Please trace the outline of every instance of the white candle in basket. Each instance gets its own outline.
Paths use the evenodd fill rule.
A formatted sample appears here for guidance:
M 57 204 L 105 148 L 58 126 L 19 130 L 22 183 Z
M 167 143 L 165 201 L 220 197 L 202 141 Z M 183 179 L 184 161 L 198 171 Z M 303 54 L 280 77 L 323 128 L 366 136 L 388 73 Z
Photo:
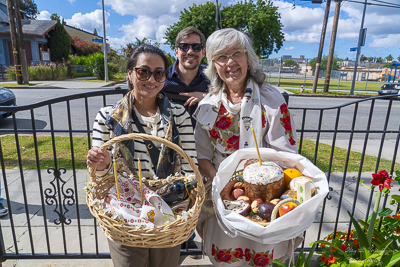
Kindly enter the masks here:
M 120 195 L 118 181 L 118 177 L 116 165 L 115 160 L 113 162 L 114 169 L 115 181 L 115 183 L 117 192 L 117 196 L 119 200 L 120 199 Z
M 140 185 L 141 201 L 142 206 L 143 204 L 143 195 L 142 182 L 141 167 L 141 162 L 139 158 L 138 160 L 139 178 Z

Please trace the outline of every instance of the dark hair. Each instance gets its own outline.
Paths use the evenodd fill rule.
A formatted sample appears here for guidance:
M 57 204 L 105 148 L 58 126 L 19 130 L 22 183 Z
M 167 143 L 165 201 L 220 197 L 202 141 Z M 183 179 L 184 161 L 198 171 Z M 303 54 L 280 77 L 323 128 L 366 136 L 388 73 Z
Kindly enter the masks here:
M 144 53 L 147 54 L 155 54 L 161 56 L 164 62 L 164 67 L 167 72 L 169 67 L 170 66 L 169 61 L 165 54 L 162 50 L 157 47 L 150 45 L 146 44 L 142 44 L 134 48 L 127 62 L 126 68 L 127 72 L 129 70 L 133 70 L 137 63 L 138 59 L 139 56 Z M 133 89 L 133 86 L 131 82 L 128 83 L 129 87 L 129 91 Z
M 178 47 L 179 43 L 183 40 L 187 38 L 191 34 L 195 34 L 199 35 L 201 43 L 203 47 L 204 48 L 206 44 L 206 40 L 202 32 L 195 27 L 193 26 L 189 26 L 179 32 L 176 38 L 175 43 L 175 47 Z

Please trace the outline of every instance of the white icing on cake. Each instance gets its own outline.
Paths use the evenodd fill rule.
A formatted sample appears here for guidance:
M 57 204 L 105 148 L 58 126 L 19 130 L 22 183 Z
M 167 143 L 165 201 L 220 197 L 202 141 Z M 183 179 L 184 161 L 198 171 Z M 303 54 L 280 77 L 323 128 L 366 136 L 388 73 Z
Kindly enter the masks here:
M 272 183 L 278 181 L 283 178 L 284 174 L 282 168 L 274 162 L 263 162 L 260 167 L 259 161 L 248 166 L 244 169 L 243 176 L 244 181 L 251 184 L 256 185 L 264 185 Z

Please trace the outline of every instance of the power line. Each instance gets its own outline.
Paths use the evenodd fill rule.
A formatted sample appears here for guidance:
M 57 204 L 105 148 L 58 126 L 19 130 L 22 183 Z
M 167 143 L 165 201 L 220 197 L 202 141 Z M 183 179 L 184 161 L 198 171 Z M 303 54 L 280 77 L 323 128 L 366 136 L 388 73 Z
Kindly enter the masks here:
M 372 5 L 376 6 L 385 7 L 400 8 L 400 5 L 391 5 L 393 4 L 387 5 L 379 4 L 369 3 L 365 3 L 357 1 L 350 0 L 346 0 L 344 1 L 355 3 L 363 4 L 368 5 Z
M 371 0 L 374 1 L 382 3 L 391 5 L 400 6 L 399 4 L 392 3 L 378 0 Z

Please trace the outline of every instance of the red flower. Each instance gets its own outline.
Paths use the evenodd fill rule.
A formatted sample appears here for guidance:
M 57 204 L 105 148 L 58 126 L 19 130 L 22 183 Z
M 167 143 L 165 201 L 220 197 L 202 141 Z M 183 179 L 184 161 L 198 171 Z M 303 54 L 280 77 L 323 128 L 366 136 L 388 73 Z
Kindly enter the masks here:
M 354 245 L 358 246 L 359 244 L 358 240 L 356 239 L 354 239 L 353 242 Z
M 239 259 L 243 259 L 244 254 L 242 248 L 236 248 L 234 253 L 234 257 L 238 258 Z
M 219 110 L 219 115 L 223 115 L 227 113 L 227 111 L 223 105 L 222 103 Z
M 325 261 L 326 259 L 326 257 L 325 256 L 321 256 L 321 262 Z
M 290 116 L 285 116 L 282 118 L 282 122 L 284 127 L 286 131 L 292 131 L 291 125 Z
M 210 136 L 214 139 L 217 140 L 222 140 L 222 139 L 219 132 L 214 129 L 210 130 L 212 131 L 209 131 Z
M 350 245 L 344 244 L 341 245 L 341 250 L 344 251 L 346 251 L 349 246 Z
M 264 114 L 262 114 L 262 128 L 265 128 L 266 124 L 266 119 Z
M 231 150 L 238 150 L 239 148 L 239 136 L 232 136 L 230 137 L 226 140 L 227 147 L 226 148 L 226 149 Z
M 222 116 L 216 123 L 216 127 L 220 129 L 226 129 L 230 127 L 232 123 L 231 117 L 226 116 Z
M 386 170 L 382 170 L 377 174 L 372 174 L 373 179 L 370 183 L 376 186 L 379 186 L 379 190 L 382 191 L 384 187 L 385 188 L 391 189 L 391 181 L 393 181 L 389 176 Z
M 288 112 L 288 108 L 286 104 L 287 103 L 283 103 L 280 107 L 280 110 L 282 114 L 287 114 Z
M 250 261 L 251 259 L 250 249 L 246 248 L 245 251 L 245 259 L 246 261 Z
M 256 266 L 265 266 L 269 263 L 270 259 L 268 253 L 256 253 L 254 256 L 254 257 L 253 261 Z
M 326 263 L 329 265 L 335 263 L 335 261 L 338 259 L 332 255 L 329 259 L 326 260 Z
M 214 256 L 216 252 L 215 249 L 215 244 L 212 244 L 212 256 Z
M 230 250 L 219 250 L 217 256 L 218 260 L 222 262 L 228 262 L 232 259 L 232 255 Z
M 296 142 L 293 137 L 294 136 L 290 136 L 290 138 L 288 139 L 290 143 L 292 146 L 296 144 Z

